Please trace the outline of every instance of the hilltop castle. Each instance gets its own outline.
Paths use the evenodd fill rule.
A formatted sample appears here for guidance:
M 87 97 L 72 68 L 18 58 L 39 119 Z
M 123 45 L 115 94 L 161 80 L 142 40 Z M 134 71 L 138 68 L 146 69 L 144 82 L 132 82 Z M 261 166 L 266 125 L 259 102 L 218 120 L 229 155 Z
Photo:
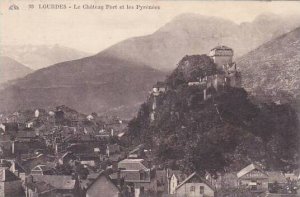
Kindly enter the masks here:
M 209 56 L 213 61 L 217 67 L 217 74 L 204 76 L 204 77 L 199 78 L 199 81 L 188 82 L 189 87 L 190 86 L 198 86 L 202 87 L 203 91 L 203 99 L 206 100 L 210 98 L 214 92 L 217 92 L 227 87 L 241 87 L 241 73 L 237 70 L 236 63 L 232 61 L 234 53 L 232 49 L 226 46 L 218 46 L 210 50 L 209 55 Z
M 197 81 L 192 81 L 188 82 L 187 86 L 197 86 L 203 93 L 203 100 L 206 100 L 212 97 L 216 93 L 224 90 L 229 87 L 241 87 L 241 73 L 237 69 L 236 63 L 233 60 L 234 50 L 226 46 L 218 46 L 212 49 L 211 49 L 208 55 L 211 59 L 215 65 L 217 71 L 212 75 L 205 75 L 199 76 Z M 153 88 L 151 94 L 153 97 L 151 117 L 151 120 L 154 120 L 155 116 L 155 111 L 157 107 L 157 98 L 160 94 L 164 93 L 167 89 L 166 84 L 159 82 Z

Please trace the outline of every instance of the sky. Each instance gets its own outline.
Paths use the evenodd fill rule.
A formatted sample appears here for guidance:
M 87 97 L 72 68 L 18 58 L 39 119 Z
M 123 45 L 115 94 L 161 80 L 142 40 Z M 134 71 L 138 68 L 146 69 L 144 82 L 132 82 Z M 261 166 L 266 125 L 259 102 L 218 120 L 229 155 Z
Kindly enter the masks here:
M 96 0 L 4 0 L 0 0 L 0 45 L 52 45 L 57 44 L 64 46 L 91 53 L 96 53 L 114 44 L 127 38 L 151 34 L 178 15 L 185 13 L 194 13 L 204 15 L 220 17 L 232 20 L 237 23 L 251 21 L 258 15 L 264 13 L 272 13 L 280 15 L 289 15 L 298 14 L 300 7 L 300 2 L 292 1 L 264 1 L 262 2 L 254 1 L 170 1 L 150 0 L 146 1 L 140 0 L 123 1 L 119 0 L 104 1 Z M 83 9 L 83 5 L 91 5 L 104 6 L 104 9 Z M 159 9 L 148 9 L 142 10 L 136 9 L 137 5 L 144 6 L 152 6 L 159 7 Z M 67 9 L 44 9 L 45 6 L 52 6 L 58 4 Z M 12 4 L 17 5 L 20 10 L 10 10 L 8 9 Z M 126 9 L 127 5 L 131 6 L 135 9 Z M 80 6 L 80 9 L 74 9 L 74 5 Z M 33 10 L 29 8 L 30 4 L 34 6 Z M 118 9 L 112 9 L 115 5 Z M 106 6 L 110 8 L 106 10 Z M 123 5 L 125 9 L 121 9 Z

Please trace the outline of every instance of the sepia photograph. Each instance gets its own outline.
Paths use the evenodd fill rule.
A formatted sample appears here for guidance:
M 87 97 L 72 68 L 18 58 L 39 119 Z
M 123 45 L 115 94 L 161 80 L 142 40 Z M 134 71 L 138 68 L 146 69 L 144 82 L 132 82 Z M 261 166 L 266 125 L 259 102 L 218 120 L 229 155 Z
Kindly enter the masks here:
M 0 0 L 0 197 L 300 197 L 300 1 L 157 0 Z

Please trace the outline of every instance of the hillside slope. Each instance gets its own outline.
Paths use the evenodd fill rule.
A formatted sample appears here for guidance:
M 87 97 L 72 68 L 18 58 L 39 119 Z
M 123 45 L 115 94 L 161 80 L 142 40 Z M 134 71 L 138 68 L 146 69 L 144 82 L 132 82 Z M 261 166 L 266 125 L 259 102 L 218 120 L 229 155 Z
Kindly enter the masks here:
M 33 71 L 29 68 L 25 66 L 20 63 L 9 57 L 4 56 L 0 56 L 0 84 L 8 81 L 23 77 L 31 72 Z
M 269 98 L 276 100 L 286 101 L 286 99 L 295 98 L 300 99 L 300 28 L 296 29 L 272 40 L 252 51 L 237 60 L 237 63 L 240 69 L 243 73 L 243 85 L 250 90 L 257 94 L 264 95 L 268 95 Z
M 0 110 L 19 110 L 29 108 L 35 108 L 39 107 L 44 108 L 62 105 L 66 105 L 79 111 L 88 113 L 95 112 L 100 114 L 107 112 L 130 117 L 135 111 L 140 103 L 146 98 L 149 90 L 156 81 L 164 78 L 166 74 L 146 66 L 142 66 L 128 61 L 113 58 L 94 56 L 83 59 L 60 63 L 37 71 L 19 80 L 1 92 L 0 99 Z

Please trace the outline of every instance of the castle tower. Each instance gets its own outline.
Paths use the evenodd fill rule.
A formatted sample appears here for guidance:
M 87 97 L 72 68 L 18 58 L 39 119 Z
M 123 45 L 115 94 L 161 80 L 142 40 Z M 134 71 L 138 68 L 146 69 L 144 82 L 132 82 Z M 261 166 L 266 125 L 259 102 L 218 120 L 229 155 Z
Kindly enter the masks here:
M 218 68 L 222 68 L 223 65 L 232 64 L 233 52 L 234 51 L 230 48 L 226 46 L 218 46 L 210 50 L 209 55 L 213 60 L 214 62 L 218 67 Z

